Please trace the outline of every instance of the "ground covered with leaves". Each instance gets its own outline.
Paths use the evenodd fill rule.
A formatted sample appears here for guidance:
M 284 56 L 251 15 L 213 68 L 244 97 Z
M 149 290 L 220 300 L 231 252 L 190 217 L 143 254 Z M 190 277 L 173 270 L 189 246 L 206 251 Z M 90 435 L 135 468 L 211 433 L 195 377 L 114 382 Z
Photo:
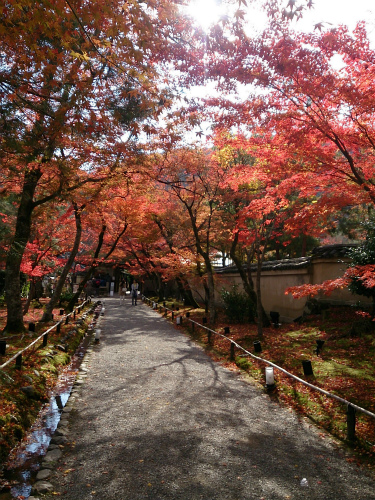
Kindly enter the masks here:
M 165 305 L 173 311 L 174 321 L 178 315 L 182 316 L 182 324 L 177 328 L 182 328 L 206 349 L 210 356 L 233 369 L 239 368 L 265 388 L 265 363 L 255 360 L 238 348 L 231 352 L 229 339 L 233 340 L 247 351 L 273 363 L 313 385 L 323 389 L 375 414 L 375 370 L 374 366 L 375 344 L 375 325 L 366 319 L 362 319 L 355 309 L 348 307 L 333 307 L 323 310 L 320 314 L 310 315 L 299 323 L 282 324 L 277 327 L 264 328 L 263 337 L 259 339 L 256 324 L 229 323 L 224 314 L 220 314 L 215 326 L 205 325 L 223 336 L 214 335 L 207 330 L 194 325 L 185 318 L 188 309 L 170 302 Z M 358 411 L 356 413 L 355 441 L 347 441 L 347 405 L 323 394 L 293 379 L 279 370 L 274 369 L 275 387 L 269 392 L 270 396 L 291 407 L 343 442 L 354 447 L 359 458 L 367 462 L 370 467 L 375 466 L 375 419 Z M 199 323 L 204 324 L 204 309 L 189 310 L 189 318 Z M 312 375 L 305 375 L 302 361 L 311 361 Z M 255 352 L 254 342 L 260 342 L 261 352 Z M 317 352 L 317 341 L 324 341 L 323 347 Z M 229 326 L 229 333 L 224 337 L 224 328 Z M 169 318 L 173 315 L 168 311 Z
M 65 317 L 59 314 L 63 312 L 61 308 L 54 310 L 55 322 L 45 323 L 38 323 L 42 316 L 44 310 L 40 307 L 32 308 L 25 318 L 25 333 L 13 335 L 0 335 L 0 340 L 6 342 L 6 353 L 0 356 L 0 366 L 31 343 L 62 318 L 64 318 L 59 329 L 55 328 L 49 332 L 45 342 L 41 339 L 33 346 L 22 354 L 22 365 L 20 369 L 14 360 L 0 372 L 1 399 L 0 404 L 0 467 L 6 460 L 12 448 L 20 442 L 33 423 L 42 407 L 48 400 L 61 372 L 69 362 L 85 334 L 87 330 L 89 321 L 84 321 L 79 318 L 91 305 L 87 304 L 66 322 Z M 5 309 L 0 308 L 0 331 L 4 328 L 6 316 Z M 35 325 L 35 331 L 29 331 L 30 322 Z

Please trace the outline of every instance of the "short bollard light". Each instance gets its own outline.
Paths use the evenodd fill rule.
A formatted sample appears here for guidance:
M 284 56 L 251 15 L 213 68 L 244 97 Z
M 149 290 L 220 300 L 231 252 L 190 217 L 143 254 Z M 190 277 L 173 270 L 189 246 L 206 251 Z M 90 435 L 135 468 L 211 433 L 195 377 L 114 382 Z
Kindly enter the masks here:
M 203 324 L 207 324 L 207 317 L 203 317 L 202 320 Z
M 266 386 L 268 388 L 272 388 L 275 384 L 274 375 L 274 371 L 273 367 L 267 367 L 265 368 Z
M 279 324 L 279 320 L 280 316 L 279 312 L 275 311 L 270 311 L 270 313 L 271 321 L 274 327 L 278 328 Z
M 322 350 L 323 346 L 325 342 L 324 340 L 319 339 L 317 340 L 316 341 L 317 346 L 316 350 L 316 354 L 319 355 L 321 350 Z
M 176 323 L 177 325 L 181 325 L 182 323 L 182 318 L 181 316 L 177 316 L 176 319 Z
M 95 342 L 98 343 L 100 342 L 101 333 L 101 329 L 99 328 L 98 327 L 95 331 Z
M 60 309 L 59 314 L 60 316 L 64 315 L 64 311 L 65 313 L 64 309 Z
M 29 328 L 29 332 L 35 332 L 35 323 L 31 322 L 29 324 L 28 330 Z
M 261 342 L 259 341 L 254 341 L 253 346 L 254 344 L 254 351 L 258 353 L 262 352 Z

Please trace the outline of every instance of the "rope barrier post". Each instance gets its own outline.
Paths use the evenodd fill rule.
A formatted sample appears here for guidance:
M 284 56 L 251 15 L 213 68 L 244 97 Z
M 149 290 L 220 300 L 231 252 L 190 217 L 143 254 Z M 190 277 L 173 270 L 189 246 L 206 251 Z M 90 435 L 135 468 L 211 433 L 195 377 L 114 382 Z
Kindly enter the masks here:
M 209 329 L 208 331 L 207 338 L 207 342 L 210 346 L 212 343 L 212 338 L 211 333 L 212 333 Z
M 68 324 L 69 322 L 69 316 L 67 316 L 65 322 L 65 324 Z
M 302 360 L 302 365 L 304 373 L 305 376 L 309 376 L 313 375 L 313 371 L 311 361 L 309 360 Z
M 16 358 L 16 367 L 19 371 L 22 367 L 22 353 L 20 353 Z
M 6 341 L 4 340 L 0 340 L 0 355 L 5 355 L 6 353 Z
M 60 321 L 57 325 L 56 330 L 57 333 L 60 333 L 61 329 L 61 323 Z
M 230 360 L 233 361 L 235 360 L 235 345 L 232 341 L 230 347 Z
M 196 332 L 195 331 L 195 323 L 193 322 L 191 323 L 192 327 L 192 333 Z
M 355 439 L 355 435 L 356 415 L 355 416 L 356 411 L 355 409 L 352 405 L 348 404 L 347 407 L 347 440 L 353 442 Z
M 174 311 L 172 311 L 172 322 L 174 319 Z
M 43 337 L 43 346 L 45 347 L 47 344 L 48 338 L 48 334 L 45 334 Z
M 73 314 L 73 318 L 76 319 L 76 311 L 74 310 Z

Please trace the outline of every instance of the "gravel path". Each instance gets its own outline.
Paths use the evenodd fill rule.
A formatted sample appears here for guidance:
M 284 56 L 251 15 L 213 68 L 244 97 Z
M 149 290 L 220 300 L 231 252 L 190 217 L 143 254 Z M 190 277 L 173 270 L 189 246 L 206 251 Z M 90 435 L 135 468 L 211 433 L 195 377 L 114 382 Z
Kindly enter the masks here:
M 128 296 L 124 306 L 117 297 L 105 299 L 105 316 L 102 322 L 102 339 L 89 356 L 87 377 L 79 390 L 79 396 L 70 406 L 68 446 L 49 480 L 64 500 L 168 500 L 277 500 L 282 499 L 361 500 L 375 500 L 375 480 L 347 460 L 345 453 L 330 440 L 289 410 L 281 408 L 257 387 L 247 383 L 238 375 L 215 363 L 187 337 L 142 303 L 132 307 Z M 300 486 L 303 478 L 307 479 L 308 487 Z

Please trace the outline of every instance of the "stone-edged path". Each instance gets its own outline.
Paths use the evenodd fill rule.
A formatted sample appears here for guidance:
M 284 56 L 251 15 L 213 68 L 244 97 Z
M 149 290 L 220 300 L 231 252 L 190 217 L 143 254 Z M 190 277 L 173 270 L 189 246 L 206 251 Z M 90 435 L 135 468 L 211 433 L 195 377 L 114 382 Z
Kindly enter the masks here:
M 65 410 L 63 424 L 60 428 L 68 441 L 48 480 L 63 500 L 199 500 L 302 500 L 375 500 L 375 479 L 346 459 L 346 454 L 327 437 L 290 411 L 279 406 L 258 388 L 246 382 L 237 374 L 214 362 L 186 336 L 141 302 L 131 307 L 130 297 L 123 305 L 116 297 L 105 299 L 105 316 L 101 323 L 102 335 L 100 344 L 94 346 L 86 362 L 87 375 L 76 388 Z M 300 485 L 303 478 L 307 478 L 308 486 Z

